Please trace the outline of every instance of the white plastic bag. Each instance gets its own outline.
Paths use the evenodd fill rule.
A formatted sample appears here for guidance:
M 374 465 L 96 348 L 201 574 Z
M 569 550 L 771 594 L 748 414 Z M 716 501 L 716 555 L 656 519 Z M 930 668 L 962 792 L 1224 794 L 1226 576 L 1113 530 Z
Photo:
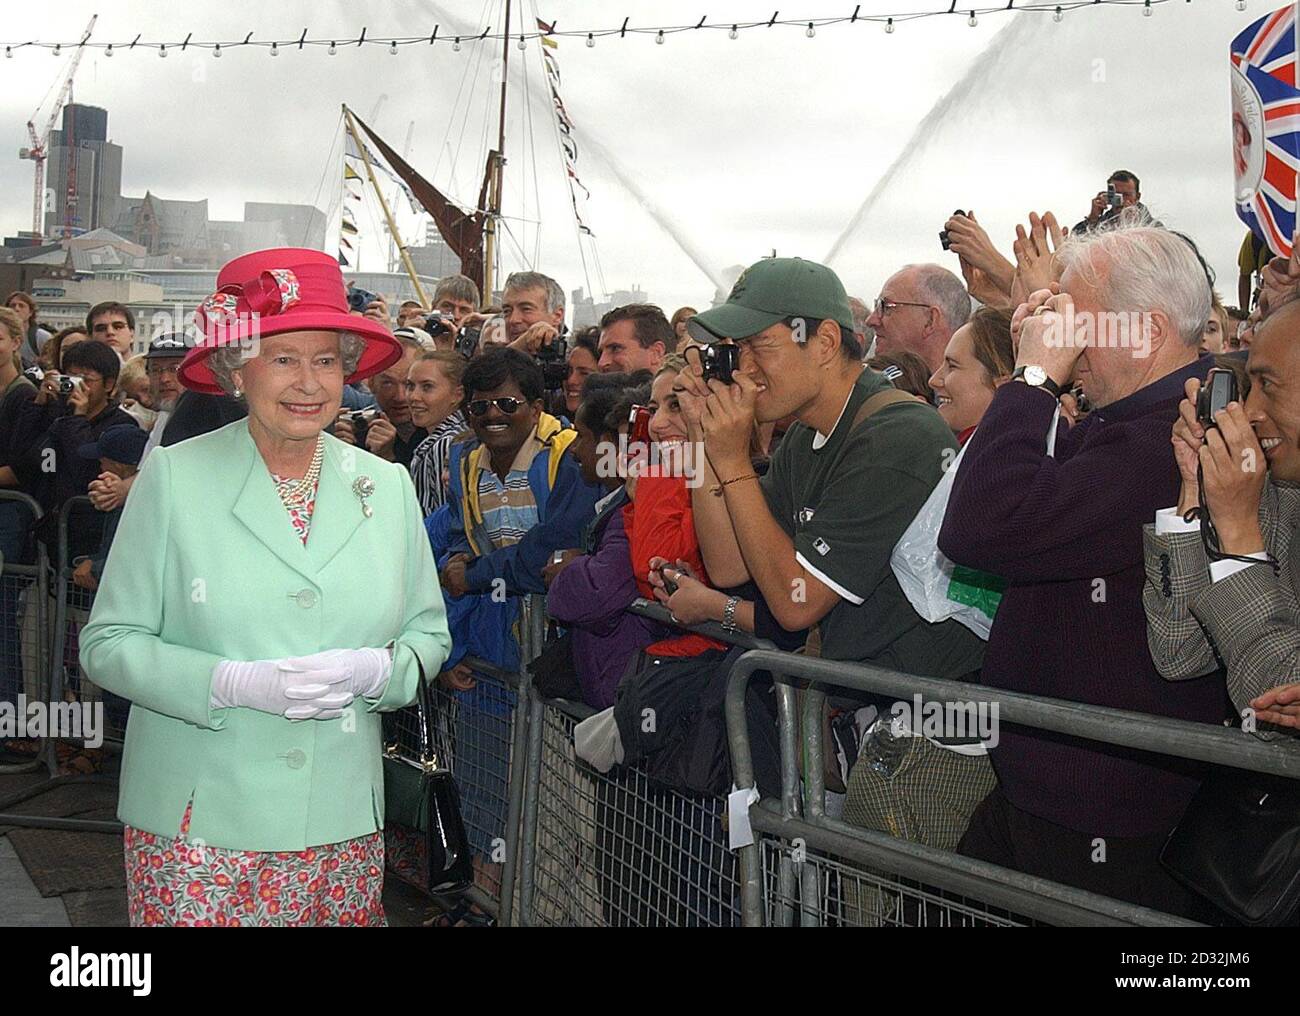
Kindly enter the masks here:
M 937 539 L 944 520 L 954 480 L 965 451 L 963 446 L 895 547 L 891 557 L 891 566 L 902 589 L 919 616 L 932 623 L 953 618 L 987 641 L 996 607 L 996 597 L 988 597 L 978 605 L 949 597 L 955 565 L 937 548 Z M 1046 454 L 1053 458 L 1060 413 L 1059 403 L 1046 438 Z

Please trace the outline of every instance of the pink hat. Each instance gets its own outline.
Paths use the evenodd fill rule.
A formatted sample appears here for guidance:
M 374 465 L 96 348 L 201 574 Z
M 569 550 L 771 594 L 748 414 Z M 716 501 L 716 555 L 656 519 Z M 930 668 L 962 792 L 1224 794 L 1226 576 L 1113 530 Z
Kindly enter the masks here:
M 194 321 L 201 334 L 197 343 L 186 355 L 177 373 L 186 388 L 205 393 L 224 394 L 207 360 L 216 349 L 289 332 L 322 330 L 353 333 L 364 340 L 365 347 L 355 372 L 344 380 L 351 384 L 377 374 L 402 358 L 402 346 L 385 327 L 368 318 L 349 313 L 339 262 L 329 255 L 312 249 L 280 248 L 246 254 L 226 264 L 218 274 L 216 293 L 204 299 L 195 312 Z

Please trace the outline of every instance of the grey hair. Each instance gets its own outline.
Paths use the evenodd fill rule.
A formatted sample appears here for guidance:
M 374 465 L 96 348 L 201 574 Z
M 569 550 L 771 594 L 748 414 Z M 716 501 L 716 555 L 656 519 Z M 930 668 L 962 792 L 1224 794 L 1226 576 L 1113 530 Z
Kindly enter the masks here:
M 260 351 L 260 343 L 234 343 L 217 349 L 209 356 L 208 364 L 219 386 L 228 394 L 233 394 L 238 387 L 233 376 L 233 371 L 242 367 L 244 363 L 258 355 Z M 339 333 L 340 349 L 344 377 L 349 377 L 355 372 L 365 348 L 365 340 L 353 333 Z
M 544 289 L 546 296 L 546 312 L 551 313 L 565 308 L 565 295 L 558 282 L 546 275 L 538 272 L 525 271 L 513 273 L 506 278 L 504 290 L 539 288 Z
M 1072 270 L 1094 289 L 1105 311 L 1135 313 L 1161 311 L 1167 316 L 1187 347 L 1198 347 L 1211 309 L 1211 290 L 1205 269 L 1191 242 L 1166 229 L 1148 225 L 1121 225 L 1074 236 L 1057 253 L 1062 272 Z
M 476 308 L 481 307 L 481 301 L 479 288 L 473 280 L 462 274 L 454 274 L 442 278 L 437 285 L 433 297 L 434 306 L 444 297 L 469 303 Z
M 927 263 L 907 265 L 905 269 L 913 270 L 917 295 L 935 307 L 941 312 L 950 331 L 954 332 L 968 321 L 971 313 L 971 300 L 964 284 L 957 275 L 937 264 Z

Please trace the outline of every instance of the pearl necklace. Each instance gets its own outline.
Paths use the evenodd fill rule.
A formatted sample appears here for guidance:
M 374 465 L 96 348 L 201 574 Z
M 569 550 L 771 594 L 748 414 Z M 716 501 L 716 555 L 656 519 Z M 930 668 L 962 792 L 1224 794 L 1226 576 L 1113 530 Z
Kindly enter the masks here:
M 312 460 L 304 476 L 298 479 L 276 479 L 277 494 L 286 508 L 304 508 L 314 494 L 322 466 L 324 442 L 319 436 Z

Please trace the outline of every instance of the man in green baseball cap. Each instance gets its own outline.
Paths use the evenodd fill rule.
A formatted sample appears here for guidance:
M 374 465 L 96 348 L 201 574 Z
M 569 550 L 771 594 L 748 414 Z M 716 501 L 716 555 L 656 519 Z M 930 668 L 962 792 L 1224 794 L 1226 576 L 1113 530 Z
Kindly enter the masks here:
M 951 431 L 932 407 L 892 387 L 885 376 L 863 367 L 846 290 L 829 267 L 795 258 L 760 260 L 740 276 L 725 303 L 689 320 L 688 329 L 710 342 L 736 342 L 742 353 L 731 383 L 703 377 L 702 364 L 691 363 L 674 382 L 691 441 L 704 446 L 702 481 L 691 485 L 694 525 L 710 583 L 724 589 L 752 580 L 763 596 L 753 607 L 728 601 L 715 618 L 699 618 L 672 567 L 662 572 L 680 591 L 658 595 L 678 617 L 735 624 L 753 617 L 755 632 L 769 638 L 774 625 L 791 632 L 818 626 L 822 658 L 867 663 L 918 675 L 968 680 L 982 666 L 983 642 L 957 621 L 924 622 L 910 604 L 890 566 L 893 549 L 932 492 L 958 450 Z M 953 850 L 969 815 L 995 783 L 987 756 L 921 738 L 915 753 L 947 789 L 954 816 L 931 845 Z M 846 817 L 888 831 L 877 819 L 889 782 L 850 781 Z M 795 417 L 761 478 L 748 453 L 756 422 L 786 417 Z M 874 702 L 887 715 L 893 700 Z M 906 801 L 922 813 L 924 801 Z

